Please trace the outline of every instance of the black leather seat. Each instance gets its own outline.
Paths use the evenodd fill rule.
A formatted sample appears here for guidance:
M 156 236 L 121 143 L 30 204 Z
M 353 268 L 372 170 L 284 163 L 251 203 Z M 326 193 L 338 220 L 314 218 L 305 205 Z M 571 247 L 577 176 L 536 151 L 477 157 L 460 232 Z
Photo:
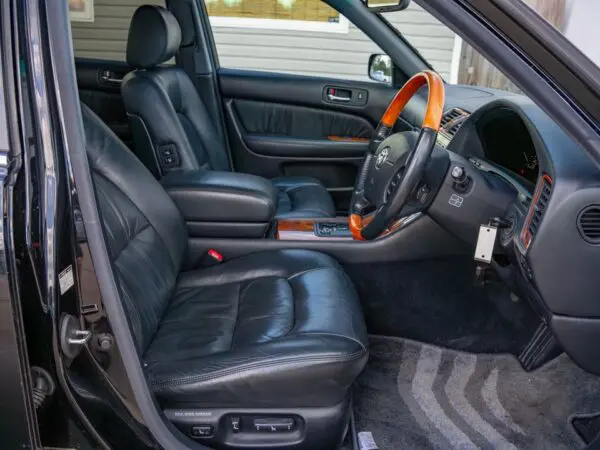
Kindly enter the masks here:
M 356 291 L 339 264 L 327 255 L 307 250 L 292 250 L 255 253 L 200 270 L 181 272 L 187 245 L 186 229 L 180 212 L 155 178 L 92 111 L 82 105 L 88 155 L 107 243 L 124 306 L 140 357 L 146 369 L 150 385 L 163 408 L 199 408 L 206 410 L 258 412 L 263 416 L 275 408 L 302 417 L 310 410 L 312 419 L 342 421 L 347 419 L 349 388 L 367 361 L 367 333 Z M 330 429 L 322 423 L 301 428 L 304 432 L 320 433 L 307 448 L 321 448 L 316 442 L 333 442 L 344 429 L 338 424 Z M 215 432 L 214 440 L 225 434 Z
M 165 152 L 174 153 L 180 164 L 173 164 L 171 168 L 185 170 L 206 169 L 229 171 L 230 165 L 226 150 L 209 114 L 194 85 L 183 69 L 173 66 L 158 66 L 174 57 L 181 44 L 181 32 L 178 22 L 171 12 L 159 6 L 144 5 L 137 9 L 131 21 L 127 46 L 127 62 L 136 69 L 124 78 L 121 90 L 126 109 L 130 117 L 136 151 L 141 160 L 157 175 L 159 170 L 153 168 Z M 303 217 L 308 218 L 335 217 L 335 206 L 330 195 L 318 180 L 307 177 L 285 177 L 272 180 L 278 189 L 280 202 L 275 218 Z

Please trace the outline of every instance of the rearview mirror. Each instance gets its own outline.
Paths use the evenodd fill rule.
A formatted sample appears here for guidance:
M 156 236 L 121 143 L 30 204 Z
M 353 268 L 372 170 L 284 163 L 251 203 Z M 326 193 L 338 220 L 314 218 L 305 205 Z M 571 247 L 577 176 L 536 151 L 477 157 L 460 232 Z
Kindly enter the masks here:
M 411 0 L 363 0 L 369 9 L 377 12 L 396 11 L 400 11 L 406 9 L 410 4 Z
M 384 54 L 374 54 L 370 56 L 368 70 L 369 78 L 375 81 L 391 85 L 393 84 L 393 76 L 394 66 L 393 62 L 389 56 Z

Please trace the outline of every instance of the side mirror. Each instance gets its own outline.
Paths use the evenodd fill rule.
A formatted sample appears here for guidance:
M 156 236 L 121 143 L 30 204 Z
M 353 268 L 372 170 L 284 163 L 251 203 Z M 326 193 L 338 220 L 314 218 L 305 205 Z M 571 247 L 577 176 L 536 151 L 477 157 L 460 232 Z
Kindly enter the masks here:
M 384 54 L 374 54 L 370 56 L 368 68 L 368 72 L 369 78 L 375 81 L 391 85 L 393 84 L 393 80 L 394 64 L 390 57 Z
M 410 4 L 412 0 L 362 0 L 370 10 L 377 12 L 400 11 L 405 10 Z

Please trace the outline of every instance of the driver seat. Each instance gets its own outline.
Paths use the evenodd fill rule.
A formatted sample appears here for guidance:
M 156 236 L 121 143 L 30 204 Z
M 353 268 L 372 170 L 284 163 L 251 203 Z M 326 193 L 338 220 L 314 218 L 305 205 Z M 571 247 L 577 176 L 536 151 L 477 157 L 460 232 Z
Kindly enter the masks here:
M 226 150 L 209 114 L 193 83 L 184 70 L 174 66 L 160 66 L 165 62 L 173 58 L 181 44 L 181 31 L 178 21 L 170 11 L 160 6 L 144 5 L 136 9 L 130 25 L 126 54 L 127 62 L 137 69 L 124 76 L 121 88 L 122 97 L 130 120 L 136 154 L 157 177 L 162 172 L 173 170 L 210 170 L 231 171 Z M 320 218 L 335 217 L 335 206 L 332 198 L 320 181 L 307 177 L 279 177 L 271 180 L 278 193 L 277 219 L 296 218 Z
M 281 448 L 292 445 L 298 449 L 336 448 L 343 436 L 350 416 L 350 387 L 364 367 L 368 356 L 366 327 L 356 290 L 340 265 L 328 255 L 306 250 L 266 251 L 247 255 L 205 269 L 184 271 L 183 264 L 188 244 L 187 231 L 181 213 L 159 183 L 134 155 L 90 109 L 82 105 L 87 152 L 109 254 L 124 310 L 151 388 L 164 412 L 185 434 L 219 448 Z M 268 424 L 275 420 L 285 420 L 284 429 L 273 433 L 256 432 L 255 425 L 261 420 Z M 201 407 L 202 415 L 194 415 Z

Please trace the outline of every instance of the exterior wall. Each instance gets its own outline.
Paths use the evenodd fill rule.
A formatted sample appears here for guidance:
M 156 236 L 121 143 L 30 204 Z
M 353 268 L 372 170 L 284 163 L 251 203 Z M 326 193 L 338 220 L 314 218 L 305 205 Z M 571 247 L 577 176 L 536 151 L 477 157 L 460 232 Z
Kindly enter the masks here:
M 272 71 L 347 79 L 367 80 L 367 65 L 370 54 L 382 52 L 371 40 L 352 24 L 341 32 L 282 30 L 230 27 L 214 23 L 213 28 L 221 65 L 227 67 Z M 164 4 L 163 0 L 94 0 L 95 19 L 93 23 L 73 22 L 72 29 L 75 55 L 80 57 L 124 60 L 127 35 L 130 19 L 137 5 L 149 3 Z M 454 40 L 454 33 L 413 2 L 406 11 L 386 14 L 387 19 L 412 43 L 443 77 L 450 80 L 450 74 Z
M 213 27 L 220 62 L 223 67 L 233 67 L 348 79 L 367 80 L 367 68 L 369 56 L 374 53 L 382 53 L 381 49 L 375 44 L 360 30 L 350 23 L 347 33 L 314 32 L 230 28 L 219 26 Z M 454 33 L 413 2 L 407 10 L 388 14 L 385 17 L 411 42 L 445 79 L 449 80 L 454 41 Z

